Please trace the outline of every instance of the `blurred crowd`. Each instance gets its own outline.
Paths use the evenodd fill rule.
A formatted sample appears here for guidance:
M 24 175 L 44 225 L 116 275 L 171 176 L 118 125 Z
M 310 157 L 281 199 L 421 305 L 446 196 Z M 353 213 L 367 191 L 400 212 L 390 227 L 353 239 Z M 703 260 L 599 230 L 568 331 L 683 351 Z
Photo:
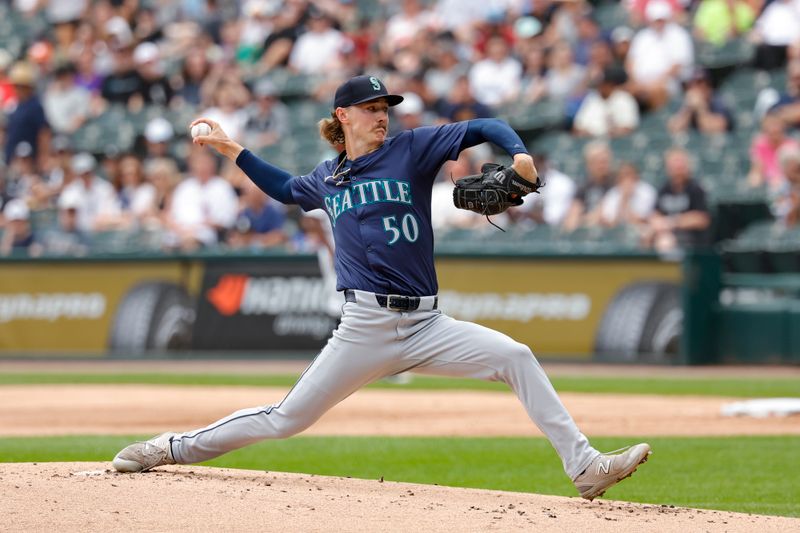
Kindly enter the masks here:
M 87 254 L 99 243 L 123 239 L 119 247 L 188 251 L 218 247 L 255 250 L 279 245 L 304 251 L 318 245 L 300 215 L 262 194 L 235 166 L 190 143 L 185 126 L 167 117 L 210 117 L 230 135 L 255 152 L 314 136 L 314 121 L 330 111 L 333 89 L 348 77 L 366 72 L 379 76 L 406 100 L 392 111 L 392 131 L 482 117 L 510 116 L 557 102 L 564 111 L 557 127 L 585 143 L 581 144 L 582 174 L 566 175 L 547 153 L 536 153 L 537 165 L 547 184 L 540 195 L 530 195 L 523 206 L 494 220 L 503 226 L 548 226 L 565 235 L 587 227 L 625 228 L 640 246 L 665 252 L 710 244 L 711 209 L 691 146 L 658 150 L 665 180 L 655 184 L 642 179 L 637 163 L 617 157 L 610 141 L 629 138 L 647 115 L 667 112 L 667 134 L 719 135 L 737 131 L 735 109 L 719 95 L 716 78 L 697 61 L 697 46 L 722 48 L 741 41 L 754 48 L 751 67 L 769 73 L 785 73 L 785 87 L 762 91 L 754 108 L 759 129 L 752 131 L 748 168 L 739 169 L 746 186 L 768 191 L 776 217 L 785 225 L 798 224 L 800 209 L 800 0 L 624 0 L 619 8 L 623 16 L 611 26 L 600 24 L 597 14 L 610 3 L 575 0 L 241 0 L 8 0 L 1 2 L 0 41 L 9 42 L 9 33 L 24 28 L 20 49 L 0 48 L 0 99 L 3 160 L 0 169 L 0 254 Z M 444 167 L 434 187 L 433 223 L 437 232 L 486 225 L 485 219 L 452 207 L 450 178 L 474 173 L 497 156 L 486 145 L 468 150 Z M 90 124 L 108 116 L 148 116 L 130 146 L 120 146 L 101 136 L 91 148 L 77 142 Z M 320 116 L 292 120 L 298 101 L 315 104 Z M 328 151 L 305 153 L 302 171 L 310 171 Z M 287 80 L 302 84 L 299 90 L 287 91 Z M 112 127 L 130 128 L 124 118 Z

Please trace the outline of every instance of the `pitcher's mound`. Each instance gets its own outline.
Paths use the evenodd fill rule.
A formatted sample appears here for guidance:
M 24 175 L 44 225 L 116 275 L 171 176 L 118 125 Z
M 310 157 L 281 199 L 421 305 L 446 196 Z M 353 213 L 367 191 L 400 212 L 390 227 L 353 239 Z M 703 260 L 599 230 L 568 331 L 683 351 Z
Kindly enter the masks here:
M 0 530 L 11 531 L 220 531 L 298 531 L 307 532 L 356 531 L 397 532 L 420 531 L 615 531 L 787 531 L 800 529 L 800 520 L 795 519 L 597 500 L 592 503 L 580 499 L 508 492 L 469 489 L 296 474 L 186 466 L 162 467 L 146 474 L 120 474 L 110 470 L 110 463 L 0 463 L 0 485 L 3 511 L 0 515 Z

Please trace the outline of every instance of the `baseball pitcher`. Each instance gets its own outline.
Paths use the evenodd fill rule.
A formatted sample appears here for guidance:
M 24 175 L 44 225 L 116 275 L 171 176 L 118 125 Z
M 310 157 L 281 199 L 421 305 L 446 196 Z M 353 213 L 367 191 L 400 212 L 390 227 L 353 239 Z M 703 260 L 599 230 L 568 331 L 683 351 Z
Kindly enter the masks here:
M 489 166 L 454 189 L 454 202 L 459 207 L 490 215 L 520 204 L 524 195 L 535 192 L 540 185 L 534 163 L 517 134 L 503 120 L 481 119 L 404 131 L 394 137 L 387 137 L 390 107 L 402 102 L 402 96 L 389 93 L 383 83 L 374 76 L 356 76 L 336 89 L 331 117 L 320 121 L 320 134 L 342 152 L 335 158 L 321 163 L 307 175 L 295 176 L 262 160 L 227 136 L 215 122 L 201 117 L 195 123 L 208 122 L 212 132 L 194 137 L 194 142 L 211 147 L 233 161 L 270 197 L 287 204 L 299 204 L 304 211 L 324 208 L 333 227 L 337 289 L 342 295 L 343 313 L 340 325 L 286 396 L 276 404 L 243 409 L 205 427 L 182 433 L 169 432 L 125 448 L 113 459 L 114 468 L 123 472 L 145 471 L 164 464 L 201 462 L 264 439 L 285 438 L 305 430 L 329 409 L 369 382 L 412 369 L 422 373 L 500 381 L 509 385 L 524 406 L 531 419 L 549 439 L 581 496 L 591 500 L 631 473 L 649 457 L 650 447 L 645 442 L 607 455 L 596 451 L 574 423 L 530 349 L 501 333 L 473 323 L 453 319 L 439 310 L 431 222 L 431 190 L 436 174 L 445 161 L 456 159 L 461 150 L 487 141 L 496 144 L 513 158 L 512 167 Z

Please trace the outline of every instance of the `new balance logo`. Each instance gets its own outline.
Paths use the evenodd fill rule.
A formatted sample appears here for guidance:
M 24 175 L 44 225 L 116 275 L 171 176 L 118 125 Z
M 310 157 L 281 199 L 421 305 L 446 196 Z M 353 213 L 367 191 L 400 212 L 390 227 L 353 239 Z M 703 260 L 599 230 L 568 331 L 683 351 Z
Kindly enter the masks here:
M 611 465 L 613 459 L 606 459 L 608 460 L 598 462 L 596 475 L 600 475 L 601 471 L 605 474 L 609 474 Z

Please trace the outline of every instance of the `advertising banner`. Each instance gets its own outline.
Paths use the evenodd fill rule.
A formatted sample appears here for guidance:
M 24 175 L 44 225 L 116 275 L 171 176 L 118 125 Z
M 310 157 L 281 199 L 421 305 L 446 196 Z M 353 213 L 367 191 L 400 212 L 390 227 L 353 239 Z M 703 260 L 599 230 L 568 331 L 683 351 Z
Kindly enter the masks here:
M 0 264 L 0 355 L 89 355 L 136 356 L 141 353 L 189 350 L 280 352 L 297 351 L 311 355 L 322 347 L 338 320 L 331 313 L 331 289 L 323 284 L 316 258 L 309 256 L 298 257 L 120 261 L 38 261 Z M 439 257 L 437 263 L 440 287 L 440 308 L 455 318 L 476 322 L 505 333 L 532 348 L 538 355 L 585 358 L 604 351 L 613 355 L 641 352 L 674 352 L 674 340 L 680 337 L 682 316 L 678 299 L 682 265 L 651 259 L 605 259 L 576 257 L 493 259 Z
M 324 286 L 316 260 L 298 258 L 297 260 L 220 262 L 206 264 L 201 290 L 197 300 L 197 314 L 193 336 L 193 348 L 200 349 L 293 350 L 318 350 L 326 341 L 337 322 L 337 317 L 328 316 L 326 308 L 330 292 Z
M 112 262 L 43 262 L 0 264 L 0 352 L 11 352 L 22 355 L 35 352 L 57 355 L 103 355 L 108 347 L 110 331 L 120 304 L 134 286 L 154 280 L 186 283 L 186 268 L 177 262 L 134 263 Z M 132 328 L 137 325 L 132 322 L 121 326 Z
M 680 282 L 680 264 L 648 260 L 619 259 L 613 260 L 575 258 L 506 260 L 454 259 L 441 258 L 437 263 L 440 287 L 440 308 L 454 318 L 472 321 L 500 331 L 529 346 L 537 354 L 589 357 L 593 351 L 595 338 L 603 315 L 612 299 L 626 287 L 640 282 Z

